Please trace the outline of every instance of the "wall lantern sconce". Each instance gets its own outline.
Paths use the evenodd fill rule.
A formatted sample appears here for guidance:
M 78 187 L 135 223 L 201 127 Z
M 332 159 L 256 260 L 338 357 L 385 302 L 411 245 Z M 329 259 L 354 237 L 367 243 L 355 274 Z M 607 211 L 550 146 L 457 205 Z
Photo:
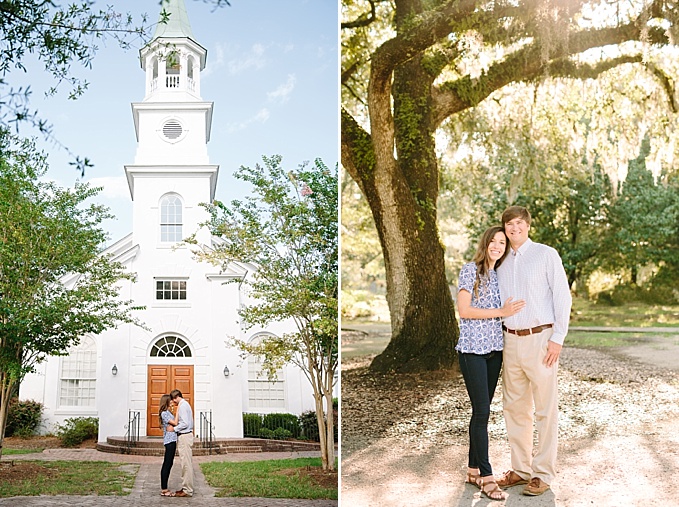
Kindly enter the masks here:
M 229 377 L 230 373 L 228 366 L 225 365 L 223 372 L 223 373 L 225 377 Z
M 118 368 L 117 368 L 116 364 L 114 364 L 111 370 L 113 376 L 116 376 L 118 372 Z

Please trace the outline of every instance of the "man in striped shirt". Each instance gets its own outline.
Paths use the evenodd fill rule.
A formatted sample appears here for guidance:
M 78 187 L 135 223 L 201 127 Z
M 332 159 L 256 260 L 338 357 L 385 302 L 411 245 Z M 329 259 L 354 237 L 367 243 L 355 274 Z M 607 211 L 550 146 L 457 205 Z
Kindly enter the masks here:
M 526 300 L 526 306 L 523 311 L 504 319 L 504 332 L 503 407 L 511 453 L 512 470 L 508 471 L 497 482 L 503 488 L 525 483 L 523 494 L 533 496 L 541 495 L 548 490 L 556 474 L 558 423 L 558 401 L 557 380 L 558 358 L 567 333 L 572 301 L 569 284 L 559 255 L 554 248 L 531 241 L 528 236 L 531 220 L 529 210 L 520 206 L 511 206 L 502 214 L 502 222 L 511 247 L 510 254 L 497 271 L 502 299 L 512 296 L 517 300 Z M 538 437 L 537 453 L 533 457 L 533 404 Z

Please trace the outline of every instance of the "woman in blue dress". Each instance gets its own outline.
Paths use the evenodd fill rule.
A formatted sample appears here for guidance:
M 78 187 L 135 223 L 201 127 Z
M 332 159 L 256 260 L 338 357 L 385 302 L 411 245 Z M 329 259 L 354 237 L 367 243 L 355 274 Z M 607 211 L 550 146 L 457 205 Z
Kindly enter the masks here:
M 459 275 L 457 303 L 460 317 L 460 334 L 457 346 L 460 367 L 472 406 L 472 415 L 469 428 L 470 442 L 468 468 L 466 482 L 474 484 L 491 500 L 504 500 L 507 496 L 499 487 L 494 478 L 488 455 L 488 423 L 491 404 L 497 384 L 502 364 L 503 337 L 502 318 L 518 313 L 525 305 L 525 301 L 513 301 L 511 297 L 502 304 L 496 271 L 509 252 L 506 236 L 502 226 L 493 226 L 483 233 L 472 261 L 464 265 Z
M 174 492 L 168 489 L 168 482 L 176 451 L 177 445 L 177 434 L 173 431 L 167 431 L 168 425 L 176 426 L 178 422 L 177 416 L 173 415 L 170 409 L 172 402 L 169 394 L 161 395 L 159 411 L 159 421 L 163 431 L 163 441 L 165 449 L 164 460 L 161 469 L 161 496 L 175 496 Z

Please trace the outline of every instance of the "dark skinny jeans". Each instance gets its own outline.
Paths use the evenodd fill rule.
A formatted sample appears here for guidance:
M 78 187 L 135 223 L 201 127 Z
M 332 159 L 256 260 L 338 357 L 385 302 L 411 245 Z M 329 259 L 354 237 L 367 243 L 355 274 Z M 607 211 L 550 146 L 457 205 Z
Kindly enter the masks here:
M 161 469 L 161 489 L 164 490 L 168 489 L 168 481 L 173 463 L 176 451 L 177 446 L 177 442 L 175 441 L 164 445 L 165 449 L 164 460 Z
M 473 468 L 479 468 L 481 477 L 491 476 L 493 472 L 489 461 L 488 424 L 490 413 L 490 407 L 498 381 L 502 363 L 502 352 L 496 351 L 483 355 L 460 353 L 459 358 L 460 367 L 472 406 L 472 415 L 469 427 L 470 445 L 468 467 Z

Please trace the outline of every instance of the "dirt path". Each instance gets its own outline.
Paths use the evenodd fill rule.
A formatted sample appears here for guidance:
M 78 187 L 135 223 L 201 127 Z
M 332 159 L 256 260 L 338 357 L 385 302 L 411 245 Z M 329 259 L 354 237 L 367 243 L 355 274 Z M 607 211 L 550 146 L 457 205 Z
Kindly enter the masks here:
M 377 328 L 375 333 L 343 333 L 342 414 L 342 504 L 359 507 L 481 506 L 494 505 L 545 507 L 607 506 L 616 507 L 679 506 L 679 484 L 673 479 L 679 470 L 679 336 L 668 335 L 666 339 L 647 339 L 631 347 L 603 351 L 565 348 L 560 364 L 560 436 L 558 476 L 551 491 L 540 497 L 533 498 L 520 495 L 521 486 L 508 490 L 509 498 L 504 502 L 494 502 L 479 496 L 477 488 L 463 483 L 466 462 L 469 404 L 460 375 L 436 373 L 391 377 L 371 374 L 367 368 L 372 355 L 362 356 L 363 344 L 369 350 L 385 340 L 385 330 Z M 498 390 L 493 406 L 490 424 L 491 461 L 497 474 L 509 468 L 509 453 Z M 344 357 L 345 343 L 350 357 Z

